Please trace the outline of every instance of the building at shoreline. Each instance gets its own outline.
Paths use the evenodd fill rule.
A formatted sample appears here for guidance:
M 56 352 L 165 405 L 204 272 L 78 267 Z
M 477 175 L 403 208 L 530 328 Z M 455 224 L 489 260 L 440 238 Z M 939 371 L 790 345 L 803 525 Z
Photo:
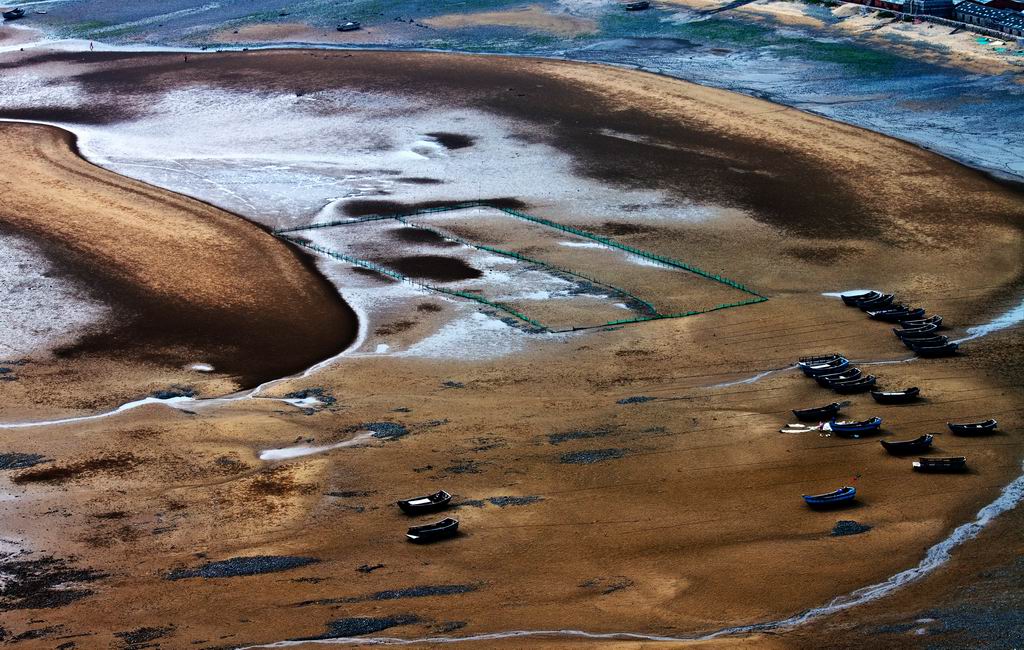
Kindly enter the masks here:
M 1024 36 L 1024 13 L 1010 9 L 1005 9 L 971 0 L 965 0 L 955 6 L 955 18 L 959 21 L 1016 36 L 1020 37 Z

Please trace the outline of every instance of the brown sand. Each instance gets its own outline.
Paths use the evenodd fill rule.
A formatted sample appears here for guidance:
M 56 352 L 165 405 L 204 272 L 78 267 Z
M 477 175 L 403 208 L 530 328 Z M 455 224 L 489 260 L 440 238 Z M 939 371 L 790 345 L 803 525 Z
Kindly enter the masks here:
M 37 240 L 62 272 L 78 280 L 87 291 L 116 310 L 112 321 L 61 350 L 62 372 L 74 374 L 94 372 L 100 364 L 130 365 L 145 362 L 158 374 L 176 371 L 199 360 L 211 364 L 238 388 L 299 371 L 343 349 L 355 335 L 355 316 L 301 255 L 256 226 L 206 204 L 135 182 L 91 165 L 77 155 L 71 134 L 44 126 L 2 124 L 0 136 L 5 156 L 3 227 Z
M 446 28 L 456 28 L 478 26 L 499 26 L 516 27 L 546 32 L 566 36 L 597 32 L 597 24 L 594 20 L 565 14 L 561 15 L 551 13 L 539 5 L 529 5 L 511 10 L 447 14 L 424 19 L 424 23 L 433 27 Z
M 467 105 L 534 124 L 534 133 L 575 156 L 579 173 L 627 187 L 664 187 L 679 201 L 714 198 L 735 208 L 728 218 L 632 228 L 628 220 L 587 226 L 737 278 L 771 295 L 770 302 L 705 316 L 615 329 L 544 342 L 495 363 L 355 356 L 309 379 L 280 385 L 279 392 L 319 385 L 340 399 L 335 407 L 311 415 L 252 400 L 197 415 L 157 409 L 135 411 L 98 423 L 33 430 L 31 438 L 4 434 L 7 449 L 53 457 L 59 480 L 31 481 L 30 470 L 10 474 L 17 501 L 1 503 L 12 532 L 38 551 L 111 574 L 90 586 L 98 593 L 55 609 L 8 611 L 2 624 L 16 634 L 44 625 L 64 625 L 45 640 L 81 632 L 95 646 L 109 645 L 117 632 L 161 627 L 168 646 L 215 647 L 320 635 L 329 621 L 353 617 L 406 617 L 382 634 L 407 637 L 553 628 L 683 634 L 784 617 L 905 569 L 1019 472 L 1022 371 L 1016 330 L 973 342 L 961 358 L 871 367 L 886 387 L 921 386 L 927 401 L 908 407 L 880 407 L 864 396 L 851 398 L 850 417 L 880 416 L 895 439 L 942 431 L 946 420 L 999 417 L 1005 433 L 980 439 L 937 435 L 940 453 L 969 455 L 972 472 L 959 476 L 919 476 L 875 441 L 777 433 L 792 408 L 828 402 L 835 396 L 793 373 L 715 390 L 704 386 L 790 363 L 798 355 L 837 347 L 856 359 L 897 359 L 907 355 L 886 327 L 818 292 L 856 286 L 881 285 L 944 315 L 953 326 L 978 322 L 1020 301 L 1022 196 L 956 164 L 904 143 L 748 98 L 635 72 L 566 63 L 415 54 L 269 52 L 198 57 L 189 80 L 279 88 L 316 84 L 401 89 L 409 95 Z M 407 545 L 394 500 L 441 487 L 455 493 L 464 535 L 431 548 Z M 91 93 L 133 85 L 157 90 L 185 82 L 167 57 L 147 55 L 69 68 Z M 167 571 L 237 556 L 279 554 L 315 557 L 319 563 L 285 572 L 237 578 L 164 580 Z M 258 451 L 311 439 L 318 445 L 342 441 L 381 421 L 402 424 L 409 434 L 290 461 L 262 464 Z M 798 496 L 850 483 L 860 487 L 860 505 L 832 514 L 806 510 Z M 839 518 L 873 525 L 871 532 L 851 537 L 828 536 Z M 475 647 L 584 647 L 590 641 L 514 641 Z M 572 205 L 549 205 L 544 213 L 586 224 Z M 739 641 L 749 647 L 782 647 L 804 636 Z M 984 258 L 968 253 L 961 242 L 982 240 L 990 247 Z M 902 174 L 878 178 L 871 163 L 881 159 Z M 420 596 L 409 588 L 441 585 L 455 593 Z M 601 128 L 641 136 L 630 140 L 599 135 Z M 989 553 L 984 537 L 970 548 L 977 557 Z M 644 403 L 617 404 L 631 395 L 658 398 Z M 115 467 L 108 461 L 127 451 L 133 456 Z M 392 315 L 370 329 L 402 323 Z

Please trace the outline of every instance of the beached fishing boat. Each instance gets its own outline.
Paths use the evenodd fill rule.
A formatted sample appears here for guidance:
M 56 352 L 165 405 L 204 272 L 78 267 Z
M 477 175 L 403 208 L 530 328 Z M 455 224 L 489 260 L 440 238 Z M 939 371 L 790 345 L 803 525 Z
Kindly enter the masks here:
M 877 291 L 872 290 L 853 294 L 841 294 L 840 296 L 846 306 L 857 306 L 859 302 L 870 300 L 882 297 L 883 294 Z
M 959 349 L 959 344 L 955 342 L 950 342 L 943 345 L 929 346 L 915 345 L 910 348 L 919 356 L 924 357 L 942 357 L 955 355 Z
M 964 471 L 966 468 L 966 457 L 921 457 L 919 460 L 912 463 L 913 469 L 923 472 L 947 473 Z
M 933 324 L 937 326 L 941 326 L 943 321 L 942 315 L 934 315 L 925 319 L 903 321 L 901 325 L 905 328 L 919 327 L 924 325 Z
M 876 402 L 882 404 L 904 404 L 912 402 L 918 399 L 920 395 L 920 389 L 917 387 L 913 387 L 899 391 L 871 391 L 871 395 Z
M 891 329 L 895 335 L 902 340 L 926 338 L 934 335 L 933 333 L 938 330 L 938 325 L 933 323 L 914 328 L 908 328 L 904 326 L 902 329 L 898 328 Z
M 645 10 L 650 8 L 650 2 L 646 0 L 640 0 L 638 1 L 630 2 L 623 4 L 625 11 L 640 11 Z
M 428 543 L 457 536 L 458 531 L 459 521 L 452 518 L 447 518 L 434 523 L 409 528 L 406 535 L 408 540 L 415 543 Z
M 855 487 L 845 486 L 834 491 L 827 493 L 815 495 L 802 495 L 802 497 L 807 504 L 812 507 L 826 507 L 840 505 L 852 501 L 856 495 L 856 491 Z
M 24 9 L 19 8 L 15 8 L 15 9 L 3 12 L 2 16 L 5 21 L 11 21 L 19 19 L 24 17 L 25 13 Z
M 857 437 L 861 434 L 872 432 L 878 430 L 883 420 L 879 417 L 872 417 L 867 420 L 861 421 L 838 421 L 833 419 L 828 423 L 827 428 L 838 435 L 853 437 Z
M 826 363 L 807 363 L 801 362 L 798 364 L 805 375 L 814 376 L 839 372 L 849 366 L 849 361 L 841 356 L 840 358 Z
M 870 311 L 868 313 L 869 317 L 875 320 L 897 323 L 901 321 L 918 319 L 926 314 L 925 308 L 905 308 L 900 310 Z
M 446 491 L 442 490 L 432 494 L 398 501 L 397 504 L 402 511 L 411 515 L 432 512 L 446 508 L 453 496 Z
M 855 303 L 857 307 L 864 311 L 873 310 L 878 310 L 886 308 L 891 305 L 895 299 L 894 294 L 885 294 L 880 296 L 857 301 Z
M 964 435 L 974 435 L 990 433 L 996 429 L 998 423 L 994 418 L 979 422 L 967 423 L 947 423 L 948 428 L 955 434 Z
M 887 452 L 892 455 L 906 455 L 925 452 L 932 445 L 934 437 L 930 434 L 925 434 L 914 439 L 903 441 L 895 441 L 881 440 L 880 443 Z
M 840 373 L 824 375 L 819 375 L 814 377 L 818 384 L 824 387 L 830 387 L 836 384 L 853 381 L 861 378 L 863 372 L 858 368 L 848 368 Z
M 838 402 L 834 402 L 825 406 L 803 409 L 795 409 L 792 411 L 799 421 L 824 421 L 832 419 L 840 410 L 843 405 Z
M 833 382 L 828 387 L 841 394 L 852 394 L 865 392 L 871 389 L 876 384 L 876 377 L 873 375 L 868 375 L 857 379 L 844 382 Z
M 802 365 L 818 365 L 827 363 L 844 358 L 843 354 L 837 353 L 828 353 L 828 354 L 805 356 L 798 359 L 798 363 Z
M 341 24 L 337 27 L 337 31 L 342 32 L 358 31 L 361 27 L 361 23 L 357 21 L 348 21 Z
M 920 339 L 904 339 L 903 342 L 905 346 L 913 350 L 917 347 L 933 347 L 945 345 L 950 342 L 947 336 L 930 335 L 929 337 Z

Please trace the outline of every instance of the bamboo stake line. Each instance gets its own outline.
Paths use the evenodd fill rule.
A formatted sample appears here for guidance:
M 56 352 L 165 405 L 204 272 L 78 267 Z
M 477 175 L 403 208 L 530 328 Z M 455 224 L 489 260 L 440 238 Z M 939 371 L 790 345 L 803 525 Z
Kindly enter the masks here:
M 766 302 L 768 298 L 742 284 L 717 274 L 713 274 L 687 263 L 630 246 L 596 234 L 512 209 L 494 205 L 487 201 L 469 201 L 456 204 L 423 208 L 389 214 L 368 215 L 358 218 L 325 222 L 275 230 L 274 234 L 297 245 L 414 285 L 424 289 L 471 300 L 505 312 L 541 331 L 559 333 L 578 331 L 672 318 L 679 318 L 708 313 L 724 309 Z M 510 257 L 565 273 L 611 289 L 641 303 L 651 310 L 652 315 L 611 321 L 598 325 L 553 330 L 510 306 L 488 300 L 475 294 L 443 288 L 416 281 L 402 274 L 370 262 L 289 236 L 289 233 L 365 223 L 391 219 L 429 231 L 443 237 L 471 247 Z M 663 315 L 650 303 L 624 290 L 591 277 L 513 252 L 467 241 L 461 238 L 427 227 L 410 223 L 406 218 L 417 215 L 447 212 L 476 207 L 487 207 L 524 220 L 565 232 L 675 268 L 683 270 L 731 287 L 754 297 L 748 300 L 721 304 L 705 309 Z

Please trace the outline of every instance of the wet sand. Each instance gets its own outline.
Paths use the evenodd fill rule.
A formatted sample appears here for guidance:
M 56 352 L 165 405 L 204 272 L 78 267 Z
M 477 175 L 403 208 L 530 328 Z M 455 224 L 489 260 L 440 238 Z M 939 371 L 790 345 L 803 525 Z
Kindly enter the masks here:
M 120 89 L 152 94 L 194 83 L 278 90 L 334 87 L 385 89 L 419 101 L 473 107 L 520 124 L 522 136 L 542 140 L 573 157 L 575 173 L 622 189 L 661 188 L 681 210 L 694 200 L 721 207 L 706 220 L 653 221 L 624 209 L 618 219 L 594 218 L 573 201 L 545 203 L 543 213 L 741 280 L 770 297 L 770 301 L 704 316 L 534 340 L 520 352 L 493 361 L 362 354 L 273 388 L 274 396 L 315 387 L 338 401 L 309 413 L 253 400 L 191 414 L 152 406 L 81 426 L 32 429 L 32 437 L 4 437 L 9 450 L 52 458 L 51 464 L 9 472 L 11 534 L 27 547 L 109 575 L 87 584 L 96 592 L 51 609 L 12 609 L 3 621 L 14 633 L 61 624 L 45 641 L 77 633 L 99 647 L 144 628 L 170 646 L 236 646 L 355 632 L 410 638 L 536 628 L 683 635 L 782 618 L 907 568 L 1020 472 L 1021 336 L 1018 328 L 971 342 L 959 358 L 867 367 L 889 388 L 921 385 L 927 400 L 908 407 L 879 407 L 867 396 L 852 397 L 849 417 L 883 416 L 887 437 L 903 439 L 943 430 L 945 421 L 999 417 L 1004 432 L 984 439 L 938 435 L 938 452 L 970 456 L 969 474 L 925 477 L 882 451 L 875 437 L 858 440 L 778 433 L 793 408 L 826 403 L 836 397 L 793 372 L 773 374 L 758 383 L 723 385 L 790 364 L 798 355 L 840 348 L 853 359 L 900 360 L 908 356 L 886 327 L 820 293 L 864 286 L 884 287 L 945 316 L 953 336 L 1021 301 L 1021 194 L 908 144 L 744 97 L 634 72 L 558 62 L 420 54 L 272 52 L 199 56 L 184 81 L 177 58 L 142 54 L 92 64 L 86 56 L 51 56 L 98 101 Z M 428 548 L 407 544 L 401 536 L 412 521 L 398 513 L 393 500 L 441 488 L 452 491 L 463 535 Z M 424 293 L 422 310 L 371 313 L 365 349 L 414 338 L 449 315 L 447 303 Z M 838 512 L 810 512 L 799 497 L 850 483 L 862 491 L 858 506 Z M 249 556 L 286 556 L 257 574 L 201 578 L 205 564 Z M 339 443 L 373 431 L 364 443 L 272 464 L 258 460 L 262 450 Z M 753 647 L 786 647 L 805 637 L 776 635 L 738 641 Z M 839 519 L 872 526 L 861 535 L 830 536 Z M 591 641 L 531 640 L 538 647 L 582 647 Z M 141 115 L 146 105 L 138 93 L 122 105 Z M 985 257 L 965 254 L 978 239 L 989 243 Z M 900 174 L 878 175 L 873 164 L 882 158 Z M 478 647 L 523 647 L 513 640 L 472 644 Z M 834 631 L 809 628 L 808 639 L 830 639 Z M 984 537 L 968 553 L 988 558 Z M 419 195 L 388 197 L 390 201 L 415 204 Z

